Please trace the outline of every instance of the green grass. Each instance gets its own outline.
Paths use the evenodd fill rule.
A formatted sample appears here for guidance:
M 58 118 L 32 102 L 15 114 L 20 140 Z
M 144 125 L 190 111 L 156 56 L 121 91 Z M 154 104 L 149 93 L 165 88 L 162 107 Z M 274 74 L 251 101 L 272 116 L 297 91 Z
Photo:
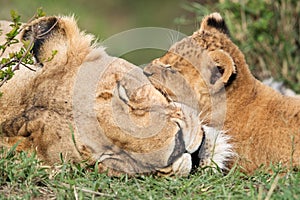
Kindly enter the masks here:
M 36 159 L 35 155 L 29 155 L 23 152 L 19 153 L 2 149 L 0 152 L 0 199 L 300 199 L 300 173 L 296 172 L 281 173 L 283 168 L 277 166 L 271 169 L 272 173 L 266 173 L 259 169 L 255 174 L 248 176 L 235 169 L 232 170 L 225 176 L 220 173 L 213 173 L 209 170 L 203 171 L 199 171 L 187 178 L 173 177 L 138 176 L 134 177 L 129 177 L 125 175 L 120 177 L 109 177 L 105 174 L 99 174 L 94 167 L 88 167 L 83 164 L 77 164 L 63 163 L 54 167 L 50 167 L 44 166 Z

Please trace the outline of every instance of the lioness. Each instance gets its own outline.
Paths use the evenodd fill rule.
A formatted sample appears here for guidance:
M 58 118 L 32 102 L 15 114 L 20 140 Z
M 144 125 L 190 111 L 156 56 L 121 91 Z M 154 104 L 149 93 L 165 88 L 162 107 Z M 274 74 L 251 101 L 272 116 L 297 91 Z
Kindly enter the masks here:
M 243 167 L 246 172 L 252 172 L 262 165 L 267 166 L 272 163 L 281 163 L 287 167 L 299 167 L 300 163 L 300 98 L 296 98 L 284 96 L 275 91 L 254 78 L 250 72 L 244 56 L 237 46 L 231 40 L 225 22 L 217 12 L 204 17 L 200 29 L 192 35 L 173 45 L 167 53 L 162 57 L 154 61 L 145 68 L 145 72 L 153 84 L 159 89 L 164 91 L 176 101 L 180 101 L 196 108 L 203 113 L 201 117 L 211 126 L 222 128 L 232 137 L 231 141 L 238 156 L 239 164 Z M 190 97 L 194 97 L 191 101 Z
M 33 40 L 34 44 L 32 52 L 37 62 L 36 72 L 24 73 L 24 69 L 17 71 L 15 76 L 0 88 L 3 93 L 0 103 L 1 116 L 0 117 L 2 146 L 9 146 L 18 145 L 17 150 L 23 150 L 36 151 L 38 157 L 47 163 L 52 164 L 60 161 L 60 154 L 68 161 L 79 162 L 86 160 L 92 163 L 98 162 L 100 172 L 108 170 L 110 174 L 126 173 L 130 174 L 143 173 L 152 173 L 186 175 L 194 168 L 200 166 L 213 166 L 215 162 L 221 169 L 225 169 L 225 162 L 232 154 L 230 145 L 227 143 L 228 137 L 221 132 L 209 127 L 202 125 L 197 112 L 188 106 L 171 101 L 151 84 L 140 68 L 122 59 L 109 56 L 105 53 L 104 49 L 93 42 L 94 36 L 80 31 L 73 17 L 54 17 L 39 18 L 25 26 L 21 36 L 23 40 Z M 1 22 L 1 28 L 5 30 L 7 22 Z M 52 56 L 54 49 L 58 54 Z M 15 47 L 9 50 L 18 49 Z

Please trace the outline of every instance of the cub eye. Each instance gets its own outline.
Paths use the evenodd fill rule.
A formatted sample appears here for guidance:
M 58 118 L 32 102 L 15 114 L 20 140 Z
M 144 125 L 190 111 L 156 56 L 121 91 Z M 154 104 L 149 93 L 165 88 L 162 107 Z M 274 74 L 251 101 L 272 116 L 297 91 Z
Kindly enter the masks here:
M 171 69 L 171 65 L 170 64 L 166 64 L 165 67 L 165 68 L 170 69 Z
M 172 73 L 172 74 L 176 73 L 176 70 L 172 69 L 172 66 L 169 64 L 165 64 L 164 66 L 167 72 L 168 71 Z

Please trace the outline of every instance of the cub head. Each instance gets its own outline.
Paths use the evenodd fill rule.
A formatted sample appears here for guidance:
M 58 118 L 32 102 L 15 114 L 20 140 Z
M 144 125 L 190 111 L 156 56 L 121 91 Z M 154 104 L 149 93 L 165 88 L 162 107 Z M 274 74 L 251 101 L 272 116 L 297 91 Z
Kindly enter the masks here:
M 80 64 L 84 58 L 89 52 L 91 49 L 91 45 L 93 38 L 93 36 L 85 34 L 86 33 L 80 31 L 74 18 L 75 17 L 64 17 L 52 16 L 50 17 L 44 17 L 34 20 L 28 24 L 26 24 L 21 34 L 22 40 L 27 41 L 33 45 L 32 52 L 36 59 L 38 63 L 42 66 L 46 63 L 51 63 L 51 65 L 66 65 L 67 63 L 74 62 L 71 64 Z
M 174 44 L 164 56 L 155 60 L 146 67 L 144 71 L 148 76 L 151 82 L 158 87 L 163 88 L 169 95 L 179 97 L 181 101 L 191 106 L 189 98 L 192 97 L 197 99 L 196 105 L 201 112 L 207 114 L 212 112 L 214 105 L 226 101 L 225 93 L 227 95 L 230 88 L 235 88 L 239 85 L 238 80 L 240 74 L 250 74 L 243 55 L 235 44 L 231 41 L 226 23 L 218 13 L 214 13 L 207 16 L 203 19 L 199 30 L 195 32 L 190 36 Z M 186 93 L 187 89 L 182 89 L 181 82 L 184 82 L 188 87 L 191 94 L 180 97 L 180 94 Z

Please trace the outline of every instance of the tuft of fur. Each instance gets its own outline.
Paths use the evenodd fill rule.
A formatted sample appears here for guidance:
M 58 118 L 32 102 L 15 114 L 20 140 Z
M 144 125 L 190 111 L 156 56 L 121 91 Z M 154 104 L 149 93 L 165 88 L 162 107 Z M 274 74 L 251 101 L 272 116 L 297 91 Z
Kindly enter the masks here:
M 201 167 L 211 166 L 212 167 L 218 167 L 216 168 L 223 170 L 221 171 L 228 170 L 227 166 L 225 164 L 227 163 L 237 155 L 233 152 L 233 146 L 229 143 L 230 139 L 230 136 L 226 135 L 225 131 L 220 131 L 212 127 L 207 126 L 203 126 L 204 131 L 206 136 L 205 149 L 209 150 L 205 152 L 201 152 L 199 156 L 201 161 L 200 164 Z M 208 155 L 204 155 L 208 153 L 210 154 Z

